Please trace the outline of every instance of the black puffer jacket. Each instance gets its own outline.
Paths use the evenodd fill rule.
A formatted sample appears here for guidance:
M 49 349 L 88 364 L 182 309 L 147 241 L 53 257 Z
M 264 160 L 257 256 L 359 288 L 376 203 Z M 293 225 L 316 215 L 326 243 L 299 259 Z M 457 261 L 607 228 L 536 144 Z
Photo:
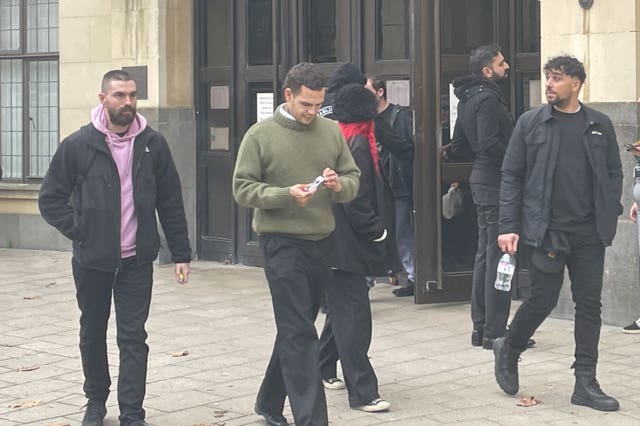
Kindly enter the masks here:
M 560 142 L 558 131 L 553 131 L 554 121 L 550 105 L 545 105 L 526 112 L 519 118 L 509 144 L 502 168 L 499 233 L 518 233 L 521 242 L 536 247 L 541 245 L 549 224 L 551 212 L 551 198 L 553 177 L 556 166 Z M 609 246 L 615 236 L 617 225 L 617 218 L 623 210 L 620 200 L 622 188 L 622 172 L 619 150 L 613 125 L 607 116 L 582 104 L 581 106 L 587 118 L 588 125 L 583 134 L 582 139 L 593 174 L 593 184 L 595 211 L 595 221 L 598 235 L 604 246 Z
M 336 221 L 336 228 L 334 233 L 335 245 L 332 255 L 331 267 L 362 275 L 385 276 L 389 270 L 399 271 L 401 267 L 392 230 L 394 206 L 392 194 L 382 175 L 380 168 L 375 166 L 368 138 L 363 135 L 356 135 L 347 141 L 354 159 L 361 172 L 359 189 L 355 199 L 348 203 L 334 205 L 334 214 Z M 334 104 L 334 113 L 340 123 L 357 123 L 371 121 L 377 114 L 375 96 L 360 84 L 351 84 L 344 87 L 339 93 Z M 387 238 L 379 242 L 374 241 L 384 234 L 386 228 Z
M 504 98 L 499 88 L 493 81 L 477 75 L 468 75 L 454 80 L 455 95 L 459 98 L 458 115 L 455 125 L 451 149 L 453 153 L 464 151 L 464 146 L 468 143 L 475 156 L 469 182 L 483 184 L 498 187 L 500 183 L 500 169 L 503 159 L 513 128 L 513 121 Z
M 92 124 L 88 124 L 69 136 L 60 144 L 42 184 L 39 197 L 39 207 L 43 218 L 73 242 L 73 256 L 78 263 L 89 268 L 115 272 L 120 266 L 120 220 L 121 216 L 120 197 L 120 181 L 117 167 L 105 142 L 105 135 L 98 131 Z M 172 262 L 185 263 L 191 261 L 191 251 L 189 243 L 180 182 L 167 142 L 162 135 L 147 126 L 144 131 L 135 138 L 132 167 L 134 207 L 137 220 L 136 255 L 139 262 L 152 262 L 157 256 L 160 244 L 156 218 L 156 209 L 172 255 Z

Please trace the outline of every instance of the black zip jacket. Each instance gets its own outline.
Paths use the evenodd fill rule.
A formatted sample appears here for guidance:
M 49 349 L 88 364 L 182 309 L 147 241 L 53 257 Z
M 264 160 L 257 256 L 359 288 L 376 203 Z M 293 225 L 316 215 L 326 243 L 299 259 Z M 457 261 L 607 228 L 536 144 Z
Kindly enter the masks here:
M 407 151 L 411 158 L 407 159 L 402 159 L 381 146 L 380 155 L 382 166 L 387 178 L 394 197 L 412 197 L 413 193 L 413 146 Z M 380 115 L 391 127 L 397 136 L 408 143 L 409 141 L 413 145 L 413 116 L 410 109 L 399 105 L 390 103 L 386 110 Z
M 89 268 L 107 271 L 117 271 L 120 266 L 121 253 L 120 240 L 121 213 L 120 196 L 120 181 L 117 167 L 105 142 L 105 136 L 91 124 L 87 124 L 63 140 L 54 156 L 40 189 L 39 206 L 43 218 L 73 242 L 73 257 L 80 264 Z M 152 262 L 157 256 L 160 245 L 160 239 L 157 227 L 156 210 L 164 231 L 174 263 L 185 263 L 191 261 L 191 251 L 189 243 L 180 182 L 167 142 L 162 135 L 147 126 L 144 131 L 135 138 L 132 167 L 134 208 L 137 219 L 136 248 L 137 260 L 142 263 Z
M 499 234 L 512 233 L 520 234 L 520 242 L 536 247 L 540 247 L 548 227 L 551 213 L 551 197 L 553 177 L 557 161 L 560 135 L 552 130 L 554 118 L 551 105 L 544 105 L 523 114 L 517 122 L 504 158 L 502 169 Z M 613 125 L 607 116 L 582 104 L 580 105 L 586 115 L 588 124 L 584 131 L 582 139 L 593 174 L 595 221 L 598 236 L 605 246 L 610 246 L 616 232 L 617 218 L 624 210 L 620 202 L 622 187 L 622 172 L 619 150 Z
M 473 168 L 468 182 L 488 185 L 496 187 L 500 186 L 500 168 L 513 128 L 513 121 L 505 100 L 499 88 L 492 80 L 476 75 L 470 75 L 453 80 L 455 95 L 459 98 L 458 111 L 458 117 L 455 124 L 451 147 L 452 153 L 468 150 L 467 145 L 474 152 Z

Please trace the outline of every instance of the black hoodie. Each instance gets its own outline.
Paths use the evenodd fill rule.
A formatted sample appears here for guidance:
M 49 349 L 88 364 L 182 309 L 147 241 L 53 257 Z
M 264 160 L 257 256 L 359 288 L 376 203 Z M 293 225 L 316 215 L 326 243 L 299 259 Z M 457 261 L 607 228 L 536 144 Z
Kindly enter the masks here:
M 501 175 L 500 170 L 505 152 L 514 126 L 512 118 L 505 99 L 496 83 L 484 77 L 472 74 L 467 76 L 458 78 L 453 81 L 454 91 L 459 100 L 458 109 L 458 117 L 455 125 L 451 148 L 454 154 L 463 150 L 464 146 L 470 146 L 475 158 L 469 182 L 499 187 Z

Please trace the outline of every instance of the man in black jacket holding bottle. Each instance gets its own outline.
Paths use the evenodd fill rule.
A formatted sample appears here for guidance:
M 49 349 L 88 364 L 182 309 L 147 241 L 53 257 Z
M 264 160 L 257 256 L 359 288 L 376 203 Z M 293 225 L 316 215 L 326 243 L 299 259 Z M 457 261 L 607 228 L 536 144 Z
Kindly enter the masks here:
M 556 306 L 564 276 L 565 266 L 568 270 L 575 307 L 575 361 L 573 365 L 575 382 L 571 403 L 603 411 L 616 411 L 619 407 L 618 401 L 603 392 L 596 379 L 596 371 L 601 323 L 601 295 L 603 282 L 605 247 L 610 245 L 615 235 L 618 217 L 622 212 L 620 201 L 622 186 L 621 162 L 614 127 L 607 116 L 579 102 L 579 94 L 586 77 L 583 64 L 572 56 L 564 55 L 550 59 L 544 66 L 547 104 L 527 112 L 518 120 L 503 162 L 500 200 L 499 245 L 501 250 L 513 254 L 521 243 L 526 245 L 530 254 L 529 271 L 531 294 L 518 309 L 505 336 L 495 340 L 494 347 L 496 380 L 505 393 L 515 395 L 519 389 L 518 358 L 526 348 L 526 342 Z

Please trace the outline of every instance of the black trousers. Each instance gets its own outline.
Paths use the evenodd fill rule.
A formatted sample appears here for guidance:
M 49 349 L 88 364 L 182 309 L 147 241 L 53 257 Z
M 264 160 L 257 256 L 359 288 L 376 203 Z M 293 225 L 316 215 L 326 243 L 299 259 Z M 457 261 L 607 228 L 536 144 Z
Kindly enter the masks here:
M 302 426 L 328 425 L 326 400 L 320 374 L 318 337 L 314 323 L 319 309 L 320 297 L 326 284 L 330 279 L 330 268 L 326 258 L 331 248 L 330 238 L 319 241 L 311 241 L 275 235 L 261 236 L 261 243 L 264 254 L 265 273 L 270 289 L 277 331 L 273 352 L 257 397 L 257 405 L 263 411 L 270 414 L 282 413 L 286 396 L 288 395 L 296 425 Z
M 76 288 L 76 299 L 81 312 L 80 321 L 80 349 L 85 380 L 83 389 L 87 398 L 102 401 L 106 401 L 111 383 L 107 355 L 106 335 L 112 296 L 115 304 L 117 339 L 119 350 L 118 399 L 121 424 L 131 419 L 144 419 L 146 413 L 142 407 L 146 389 L 147 360 L 149 350 L 146 341 L 145 323 L 148 317 L 152 290 L 153 267 L 151 263 L 137 264 L 135 256 L 122 260 L 122 268 L 117 274 L 83 267 L 73 260 L 72 267 Z
M 329 309 L 320 340 L 320 366 L 323 379 L 337 377 L 336 362 L 340 359 L 345 382 L 348 392 L 349 403 L 351 407 L 364 405 L 379 397 L 377 378 L 368 357 L 368 351 L 371 343 L 372 327 L 372 321 L 366 276 L 335 269 L 332 274 L 332 279 L 326 289 L 326 293 Z
M 494 339 L 498 337 L 502 337 L 505 333 L 510 310 L 511 296 L 510 292 L 496 290 L 494 286 L 498 262 L 502 254 L 497 242 L 498 232 L 499 208 L 498 201 L 499 189 L 485 185 L 471 184 L 473 198 L 476 205 L 478 230 L 478 241 L 472 280 L 471 315 L 474 327 L 484 329 L 484 337 Z
M 587 235 L 569 234 L 569 242 L 571 251 L 567 256 L 566 264 L 571 282 L 571 289 L 576 311 L 574 328 L 575 350 L 575 360 L 574 367 L 576 373 L 595 370 L 598 357 L 598 347 L 601 325 L 601 297 L 604 263 L 604 246 L 595 234 Z M 564 276 L 564 267 L 561 272 L 551 273 L 543 271 L 530 261 L 529 272 L 531 280 L 531 295 L 518 309 L 507 332 L 507 341 L 517 350 L 524 350 L 527 341 L 556 306 Z

